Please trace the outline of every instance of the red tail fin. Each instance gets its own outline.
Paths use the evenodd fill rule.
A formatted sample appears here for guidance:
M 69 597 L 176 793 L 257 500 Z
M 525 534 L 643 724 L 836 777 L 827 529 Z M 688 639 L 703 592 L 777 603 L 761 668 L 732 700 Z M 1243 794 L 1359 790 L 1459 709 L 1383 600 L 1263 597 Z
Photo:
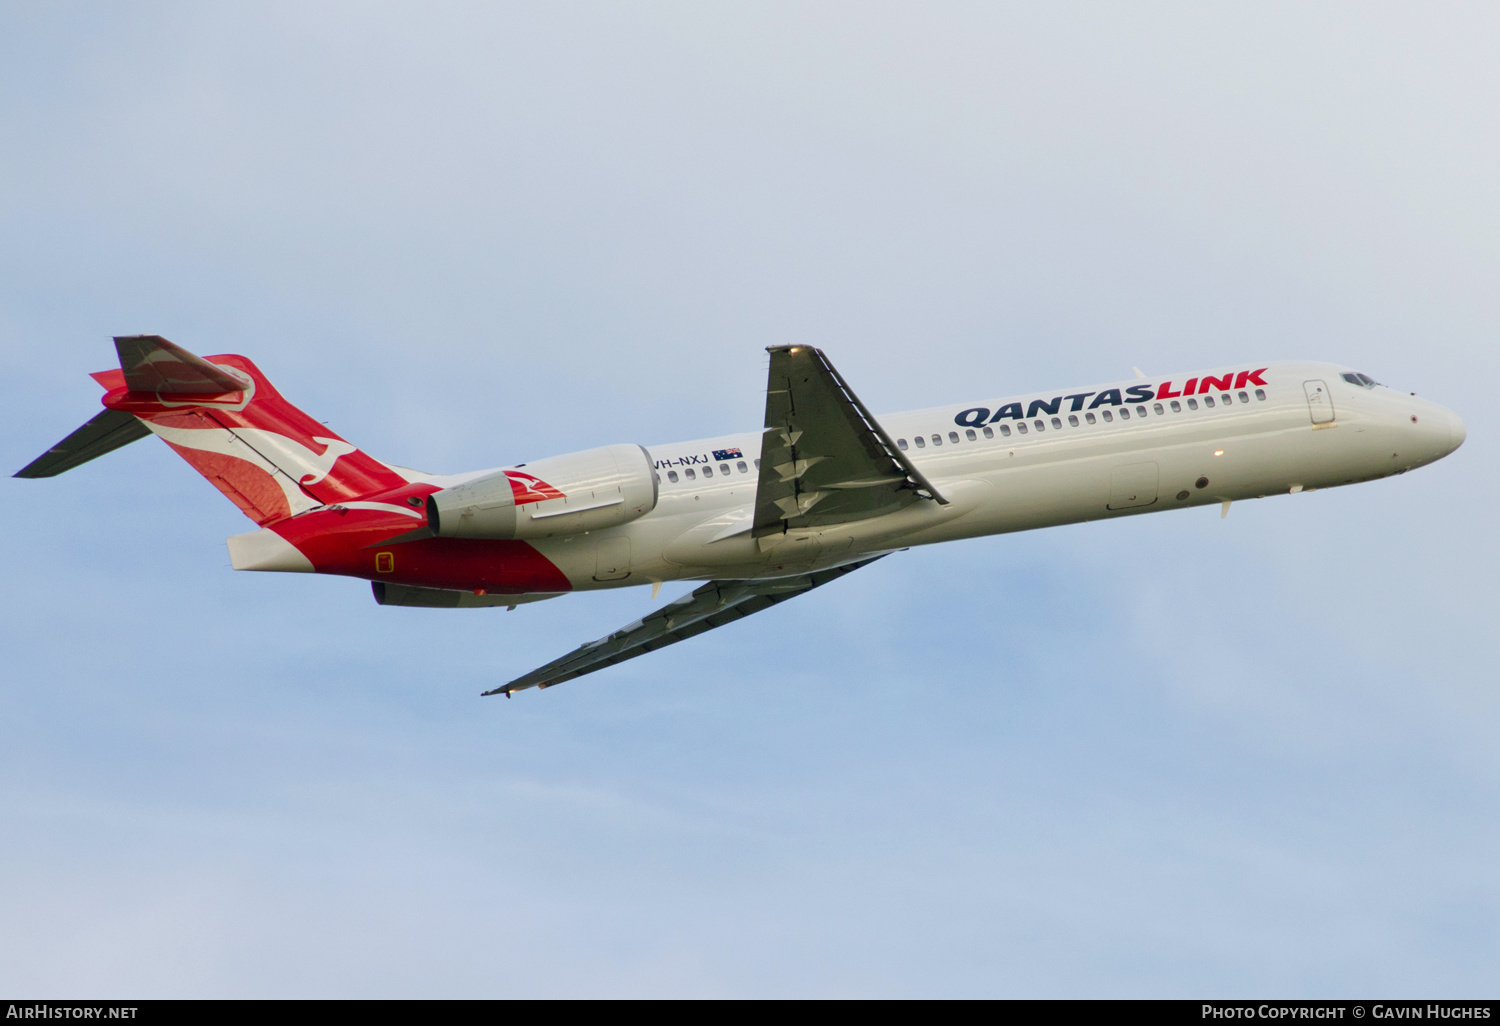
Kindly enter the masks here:
M 108 409 L 132 414 L 166 442 L 258 524 L 265 525 L 310 508 L 345 501 L 403 486 L 407 480 L 286 401 L 251 361 L 235 354 L 200 358 L 156 335 L 115 338 L 123 369 L 91 375 L 109 391 L 102 401 Z

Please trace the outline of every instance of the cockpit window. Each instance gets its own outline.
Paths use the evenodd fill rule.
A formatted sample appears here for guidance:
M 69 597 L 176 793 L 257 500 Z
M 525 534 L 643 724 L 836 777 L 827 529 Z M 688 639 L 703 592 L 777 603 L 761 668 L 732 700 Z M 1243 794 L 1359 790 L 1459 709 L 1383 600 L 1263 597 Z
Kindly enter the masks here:
M 1369 376 L 1365 374 L 1357 372 L 1346 372 L 1341 374 L 1341 378 L 1347 382 L 1368 389 L 1374 389 L 1379 383 Z

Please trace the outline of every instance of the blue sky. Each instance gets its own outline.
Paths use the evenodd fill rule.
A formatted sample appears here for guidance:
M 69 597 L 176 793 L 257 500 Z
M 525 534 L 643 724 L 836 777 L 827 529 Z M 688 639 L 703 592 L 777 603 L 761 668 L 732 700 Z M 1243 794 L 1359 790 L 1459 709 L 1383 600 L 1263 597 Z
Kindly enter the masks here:
M 476 695 L 652 608 L 644 588 L 495 612 L 380 609 L 360 581 L 231 573 L 223 540 L 249 523 L 162 445 L 146 441 L 49 482 L 0 479 L 6 562 L 0 607 L 0 990 L 54 996 L 967 995 L 1492 995 L 1500 978 L 1500 785 L 1493 390 L 1500 320 L 1499 16 L 1490 5 L 817 5 L 46 5 L 0 11 L 0 325 L 1 465 L 16 470 L 93 413 L 113 334 L 157 332 L 195 351 L 249 354 L 290 398 L 384 460 L 457 471 L 616 442 L 658 443 L 758 426 L 768 344 L 817 343 L 877 412 L 1247 360 L 1336 359 L 1459 411 L 1470 431 L 1462 450 L 1419 473 L 1352 488 L 1088 525 L 907 552 L 735 626 L 558 688 L 504 702 Z

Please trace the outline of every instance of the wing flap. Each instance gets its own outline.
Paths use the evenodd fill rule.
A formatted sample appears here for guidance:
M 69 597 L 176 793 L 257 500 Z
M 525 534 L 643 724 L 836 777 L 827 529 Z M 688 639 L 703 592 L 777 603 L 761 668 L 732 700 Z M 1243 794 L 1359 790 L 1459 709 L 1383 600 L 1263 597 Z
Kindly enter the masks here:
M 564 656 L 485 694 L 507 694 L 533 687 L 546 688 L 671 645 L 758 612 L 838 578 L 881 557 L 876 557 L 839 567 L 793 577 L 758 580 L 711 581 L 645 617 L 605 637 L 585 644 Z

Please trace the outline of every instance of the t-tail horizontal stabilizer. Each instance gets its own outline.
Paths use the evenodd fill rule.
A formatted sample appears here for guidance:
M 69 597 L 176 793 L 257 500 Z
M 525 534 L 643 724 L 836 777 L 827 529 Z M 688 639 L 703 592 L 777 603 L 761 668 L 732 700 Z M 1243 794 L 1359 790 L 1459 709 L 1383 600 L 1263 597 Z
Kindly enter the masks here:
M 114 339 L 122 371 L 100 372 L 105 379 L 123 380 L 131 391 L 160 394 L 220 394 L 242 390 L 247 386 L 218 367 L 157 335 L 121 336 Z M 131 413 L 114 410 L 104 410 L 13 476 L 20 478 L 40 478 L 58 475 L 149 435 L 150 429 Z
M 149 434 L 155 434 L 258 525 L 264 526 L 315 508 L 382 493 L 405 485 L 409 478 L 358 449 L 323 424 L 288 402 L 251 361 L 233 353 L 202 358 L 157 335 L 115 336 L 120 367 L 91 375 L 103 389 L 106 410 L 18 473 L 18 477 L 50 477 Z M 246 569 L 288 569 L 279 556 L 268 561 L 251 553 Z
M 692 592 L 612 634 L 582 646 L 567 655 L 485 694 L 507 694 L 533 687 L 546 688 L 656 650 L 758 612 L 834 580 L 881 557 L 879 556 L 835 568 L 791 577 L 767 579 L 710 581 Z
M 58 475 L 149 435 L 150 431 L 139 419 L 128 413 L 105 409 L 13 476 L 19 478 L 44 478 Z
M 162 394 L 220 394 L 244 390 L 248 382 L 237 380 L 223 369 L 159 336 L 141 335 L 114 337 L 125 381 L 131 391 Z

